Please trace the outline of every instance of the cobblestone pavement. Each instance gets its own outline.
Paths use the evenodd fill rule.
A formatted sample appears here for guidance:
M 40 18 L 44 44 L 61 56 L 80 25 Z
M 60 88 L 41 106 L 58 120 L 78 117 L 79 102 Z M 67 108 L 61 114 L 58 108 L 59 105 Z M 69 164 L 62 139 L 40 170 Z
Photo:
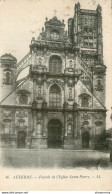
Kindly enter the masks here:
M 43 168 L 62 168 L 66 169 L 75 168 L 96 168 L 94 169 L 103 168 L 112 168 L 112 163 L 109 162 L 109 158 L 110 154 L 105 152 L 98 151 L 84 150 L 69 150 L 53 149 L 39 150 L 11 149 L 5 149 L 0 152 L 2 153 L 1 156 L 2 166 L 18 168 L 30 167 Z

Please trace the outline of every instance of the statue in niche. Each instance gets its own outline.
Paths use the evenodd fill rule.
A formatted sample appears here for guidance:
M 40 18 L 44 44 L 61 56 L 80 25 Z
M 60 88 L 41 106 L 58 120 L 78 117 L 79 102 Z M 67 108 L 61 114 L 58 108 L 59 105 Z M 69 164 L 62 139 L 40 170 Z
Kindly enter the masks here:
M 72 88 L 70 86 L 69 91 L 69 99 L 72 99 Z
M 39 65 L 41 66 L 42 64 L 42 59 L 40 57 L 38 60 Z
M 72 126 L 69 122 L 68 127 L 68 133 L 71 133 L 72 131 Z
M 16 116 L 20 118 L 24 118 L 27 117 L 27 112 L 23 110 L 24 111 L 21 110 L 16 112 Z
M 41 129 L 42 127 L 40 122 L 38 122 L 37 125 L 37 133 L 41 134 L 39 133 L 41 133 Z
M 39 87 L 38 92 L 38 98 L 42 98 L 41 87 Z
M 73 65 L 72 60 L 70 60 L 69 65 L 70 68 L 73 68 Z

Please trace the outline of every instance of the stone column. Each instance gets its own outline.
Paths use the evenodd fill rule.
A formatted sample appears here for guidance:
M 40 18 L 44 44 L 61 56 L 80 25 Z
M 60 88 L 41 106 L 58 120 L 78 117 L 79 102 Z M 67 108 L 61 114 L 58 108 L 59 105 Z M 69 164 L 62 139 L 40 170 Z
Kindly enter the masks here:
M 33 121 L 33 126 L 32 124 L 33 128 L 33 136 L 35 136 L 36 132 L 36 111 L 34 109 L 32 113 Z
M 36 99 L 36 79 L 33 79 L 33 101 L 37 100 Z
M 78 44 L 77 43 L 77 5 L 75 5 L 75 11 L 74 24 L 74 30 L 73 28 L 74 34 L 74 43 Z
M 46 137 L 47 135 L 46 120 L 46 117 L 47 115 L 44 111 L 43 116 L 43 136 Z
M 65 77 L 65 81 L 64 92 L 64 102 L 67 102 L 67 79 L 68 81 L 67 77 Z
M 37 63 L 36 59 L 37 53 L 37 48 L 34 48 L 33 52 L 32 50 L 32 65 L 36 65 Z
M 43 98 L 45 102 L 46 100 L 46 76 L 45 74 L 44 78 L 43 82 L 44 80 L 43 89 Z
M 100 64 L 103 60 L 103 49 L 102 34 L 102 10 L 100 5 L 98 5 L 97 8 L 97 21 L 98 21 L 97 25 L 98 31 L 98 35 L 96 36 L 98 36 L 97 40 L 98 46 L 98 61 Z
M 65 70 L 67 67 L 67 59 L 68 51 L 66 49 L 65 54 Z
M 78 115 L 76 111 L 74 114 L 74 137 L 77 137 L 78 129 Z
M 65 137 L 67 137 L 67 113 L 65 113 Z
M 16 135 L 15 122 L 15 117 L 16 111 L 15 110 L 11 113 L 13 114 L 12 119 L 12 126 L 13 134 Z

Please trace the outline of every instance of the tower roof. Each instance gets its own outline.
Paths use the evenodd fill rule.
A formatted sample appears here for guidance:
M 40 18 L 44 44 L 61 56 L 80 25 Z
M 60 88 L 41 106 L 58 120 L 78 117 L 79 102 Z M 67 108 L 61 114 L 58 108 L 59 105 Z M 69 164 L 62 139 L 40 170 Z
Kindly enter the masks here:
M 6 53 L 0 57 L 0 59 L 7 60 L 17 61 L 17 60 L 14 56 L 9 53 L 9 54 Z

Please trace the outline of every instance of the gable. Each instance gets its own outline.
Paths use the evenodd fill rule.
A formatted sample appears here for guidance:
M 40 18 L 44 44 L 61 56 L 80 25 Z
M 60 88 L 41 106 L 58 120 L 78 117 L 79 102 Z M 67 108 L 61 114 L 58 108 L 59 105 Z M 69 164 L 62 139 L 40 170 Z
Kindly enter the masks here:
M 28 97 L 28 103 L 27 101 L 26 105 L 30 105 L 32 101 L 33 95 L 33 83 L 30 79 L 30 78 L 25 79 L 27 80 L 22 81 L 22 83 L 17 86 L 15 90 L 10 93 L 6 98 L 5 97 L 3 101 L 2 99 L 1 105 L 14 105 L 12 106 L 17 105 L 15 106 L 20 105 L 24 105 L 20 103 L 19 102 L 19 97 L 22 95 L 26 96 L 25 95 Z

